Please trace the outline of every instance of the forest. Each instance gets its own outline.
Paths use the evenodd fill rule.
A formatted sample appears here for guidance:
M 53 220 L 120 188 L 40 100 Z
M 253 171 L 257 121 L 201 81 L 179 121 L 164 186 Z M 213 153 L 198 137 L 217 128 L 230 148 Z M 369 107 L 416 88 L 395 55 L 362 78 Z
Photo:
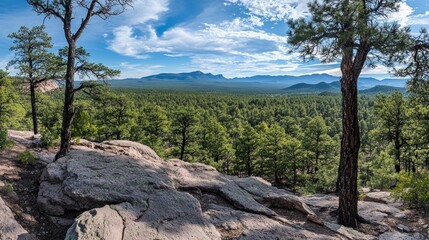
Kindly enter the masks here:
M 104 84 L 79 95 L 76 102 L 77 113 L 74 121 L 73 141 L 78 142 L 83 139 L 99 142 L 116 139 L 127 139 L 148 145 L 165 159 L 176 158 L 191 162 L 199 162 L 212 165 L 225 174 L 241 176 L 260 176 L 276 184 L 304 194 L 313 193 L 335 193 L 340 150 L 341 128 L 341 96 L 333 94 L 303 95 L 296 96 L 184 92 L 165 90 L 112 89 Z M 393 189 L 413 206 L 427 208 L 429 201 L 427 189 L 429 138 L 428 105 L 417 95 L 396 92 L 391 95 L 360 95 L 359 100 L 359 118 L 362 143 L 359 155 L 359 186 L 383 190 Z M 2 112 L 0 121 L 3 129 L 32 130 L 30 97 L 23 85 L 21 78 L 10 77 L 3 71 L 1 81 L 2 96 L 6 96 L 0 103 Z M 38 120 L 44 147 L 52 147 L 58 144 L 61 127 L 62 90 L 58 89 L 45 93 L 37 91 Z M 415 191 L 402 191 L 413 186 Z

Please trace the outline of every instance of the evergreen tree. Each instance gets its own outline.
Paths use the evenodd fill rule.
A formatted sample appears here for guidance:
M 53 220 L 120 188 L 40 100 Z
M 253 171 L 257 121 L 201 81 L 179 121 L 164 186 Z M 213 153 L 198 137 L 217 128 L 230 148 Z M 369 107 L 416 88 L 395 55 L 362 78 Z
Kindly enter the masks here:
M 285 158 L 286 134 L 282 127 L 275 123 L 269 127 L 266 131 L 260 131 L 261 141 L 261 145 L 264 146 L 260 148 L 260 153 L 263 158 L 264 164 L 267 168 L 267 172 L 274 177 L 275 183 L 280 184 L 282 179 L 282 176 L 284 172 L 284 166 L 287 164 L 284 164 Z
M 119 72 L 111 70 L 101 64 L 89 64 L 86 60 L 89 54 L 84 53 L 82 49 L 77 49 L 77 42 L 93 17 L 99 17 L 102 19 L 106 19 L 112 16 L 120 14 L 125 11 L 125 7 L 131 4 L 133 0 L 101 0 L 79 1 L 66 0 L 62 1 L 54 0 L 26 0 L 32 6 L 34 11 L 47 17 L 53 17 L 59 19 L 63 26 L 64 33 L 68 46 L 63 51 L 66 58 L 65 92 L 64 99 L 64 108 L 63 113 L 60 149 L 55 158 L 55 159 L 67 155 L 70 149 L 72 130 L 72 125 L 75 113 L 74 103 L 75 93 L 87 86 L 86 84 L 82 84 L 76 89 L 74 85 L 75 74 L 79 74 L 82 76 L 91 76 L 101 81 L 119 74 Z M 83 12 L 84 18 L 77 20 L 75 14 L 80 11 Z M 75 20 L 80 22 L 76 23 Z
M 303 170 L 302 161 L 304 157 L 302 146 L 302 142 L 297 139 L 292 137 L 288 137 L 286 140 L 285 145 L 285 152 L 288 165 L 287 166 L 288 169 L 292 169 L 292 189 L 296 189 L 297 184 L 298 180 L 298 170 L 304 171 Z
M 343 125 L 341 148 L 341 157 L 338 171 L 339 209 L 339 222 L 349 227 L 356 227 L 359 219 L 357 206 L 358 196 L 357 186 L 358 168 L 358 157 L 360 145 L 358 114 L 357 82 L 363 68 L 368 62 L 372 67 L 378 61 L 390 66 L 395 61 L 403 60 L 402 51 L 409 46 L 409 28 L 400 28 L 398 24 L 381 20 L 391 14 L 397 12 L 402 0 L 388 0 L 384 1 L 362 0 L 324 0 L 322 1 L 315 1 L 309 4 L 310 19 L 301 18 L 297 20 L 290 20 L 288 23 L 290 27 L 289 36 L 289 43 L 297 48 L 305 59 L 309 56 L 312 60 L 317 54 L 322 62 L 330 62 L 341 58 L 341 82 Z
M 315 116 L 309 121 L 305 130 L 303 139 L 304 143 L 304 148 L 311 154 L 307 155 L 314 161 L 310 166 L 311 169 L 310 172 L 316 173 L 318 169 L 321 160 L 327 160 L 331 158 L 333 154 L 334 147 L 334 143 L 331 137 L 327 134 L 328 130 L 328 126 L 326 126 L 324 119 L 320 116 Z
M 129 139 L 131 130 L 135 125 L 136 114 L 134 110 L 134 102 L 129 99 L 126 95 L 122 94 L 117 94 L 108 90 L 107 92 L 101 92 L 99 96 L 96 97 L 97 101 L 96 102 L 97 106 L 100 110 L 96 116 L 98 128 L 99 139 L 102 140 L 119 139 L 117 140 L 125 139 Z
M 380 122 L 378 126 L 378 136 L 383 140 L 391 141 L 394 145 L 395 167 L 396 172 L 399 173 L 401 170 L 401 163 L 402 165 L 401 157 L 403 150 L 404 145 L 407 143 L 404 129 L 405 129 L 408 119 L 406 111 L 406 102 L 402 94 L 396 91 L 390 96 L 382 95 L 377 96 L 374 108 L 376 116 Z
M 171 133 L 172 133 L 171 143 L 173 148 L 172 153 L 173 156 L 177 157 L 182 160 L 185 160 L 185 156 L 190 153 L 189 147 L 192 143 L 196 141 L 196 137 L 195 134 L 196 130 L 195 126 L 197 125 L 198 121 L 195 110 L 191 108 L 186 108 L 177 110 L 173 113 L 172 122 L 171 120 L 172 125 L 172 129 Z
M 258 149 L 259 143 L 259 136 L 257 132 L 251 125 L 247 123 L 244 127 L 241 135 L 238 139 L 236 147 L 236 156 L 238 160 L 239 164 L 239 171 L 242 172 L 244 171 L 248 176 L 252 176 L 254 167 L 254 162 L 257 156 Z
M 63 74 L 61 62 L 57 56 L 49 51 L 52 47 L 51 38 L 45 31 L 44 26 L 36 26 L 30 29 L 24 26 L 22 26 L 18 31 L 9 35 L 13 42 L 14 45 L 9 49 L 15 52 L 15 58 L 9 62 L 8 66 L 15 66 L 19 71 L 19 76 L 23 77 L 25 86 L 29 88 L 30 91 L 33 127 L 34 134 L 38 134 L 39 130 L 38 126 L 36 98 L 36 90 L 39 85 L 49 80 L 55 80 L 61 78 Z
M 0 128 L 6 129 L 8 128 L 12 128 L 20 126 L 20 123 L 24 117 L 25 113 L 24 109 L 20 103 L 20 101 L 18 93 L 14 87 L 12 83 L 12 79 L 9 77 L 7 72 L 0 70 Z
M 158 154 L 163 155 L 164 149 L 164 141 L 166 140 L 170 123 L 167 117 L 166 111 L 161 107 L 157 105 L 150 104 L 142 107 L 136 121 L 137 121 L 136 125 L 133 129 L 131 135 L 131 140 L 141 142 L 149 146 L 155 150 Z

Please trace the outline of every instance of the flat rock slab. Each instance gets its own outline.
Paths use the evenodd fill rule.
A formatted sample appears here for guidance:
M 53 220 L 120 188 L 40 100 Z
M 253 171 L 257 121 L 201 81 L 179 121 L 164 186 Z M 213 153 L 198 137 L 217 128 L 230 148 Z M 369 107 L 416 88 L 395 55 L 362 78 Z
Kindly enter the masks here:
M 184 162 L 176 159 L 165 161 L 156 155 L 155 151 L 144 145 L 128 141 L 114 141 L 99 143 L 91 143 L 83 140 L 81 146 L 74 146 L 69 155 L 47 165 L 40 179 L 41 183 L 38 196 L 38 205 L 49 215 L 60 217 L 69 211 L 83 212 L 75 221 L 69 230 L 66 239 L 185 239 L 323 239 L 370 239 L 363 235 L 356 234 L 350 229 L 343 228 L 339 234 L 324 228 L 330 235 L 325 235 L 303 229 L 294 225 L 271 208 L 301 211 L 314 222 L 317 217 L 311 208 L 300 198 L 284 190 L 278 189 L 260 178 L 237 178 L 223 176 L 212 167 L 202 164 Z M 203 202 L 202 195 L 212 195 L 224 202 L 213 203 Z M 319 223 L 322 228 L 324 223 Z
M 384 220 L 390 217 L 395 218 L 405 218 L 405 212 L 391 204 L 385 204 L 377 202 L 358 201 L 358 205 L 359 215 L 365 219 L 373 223 L 384 225 Z M 307 196 L 302 199 L 307 204 L 315 209 L 332 211 L 338 208 L 338 197 L 333 195 L 329 195 L 315 194 L 317 195 Z
M 392 197 L 390 192 L 385 192 L 379 191 L 381 192 L 371 192 L 365 193 L 364 197 L 363 198 L 364 201 L 375 202 L 387 204 L 390 203 L 394 203 L 395 201 L 396 200 Z
M 394 231 L 396 232 L 388 232 L 384 233 L 379 236 L 379 240 L 425 240 L 428 238 L 426 238 L 422 235 L 418 233 L 404 233 L 398 232 Z

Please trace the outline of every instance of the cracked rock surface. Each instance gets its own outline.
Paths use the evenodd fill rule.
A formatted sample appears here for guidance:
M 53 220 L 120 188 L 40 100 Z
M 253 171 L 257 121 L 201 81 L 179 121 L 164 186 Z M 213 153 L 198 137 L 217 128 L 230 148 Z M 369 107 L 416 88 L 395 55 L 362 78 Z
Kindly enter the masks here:
M 128 141 L 112 141 L 99 144 L 81 140 L 82 146 L 75 146 L 69 155 L 49 164 L 42 175 L 38 199 L 39 206 L 49 215 L 62 216 L 72 211 L 83 212 L 68 230 L 66 239 L 125 239 L 129 240 L 138 239 L 374 239 L 374 237 L 321 220 L 305 202 L 311 203 L 311 199 L 305 200 L 286 191 L 273 187 L 267 182 L 259 178 L 240 178 L 223 176 L 212 167 L 202 164 L 185 162 L 178 160 L 163 160 L 151 149 L 144 145 Z M 302 225 L 291 221 L 286 213 L 302 217 Z

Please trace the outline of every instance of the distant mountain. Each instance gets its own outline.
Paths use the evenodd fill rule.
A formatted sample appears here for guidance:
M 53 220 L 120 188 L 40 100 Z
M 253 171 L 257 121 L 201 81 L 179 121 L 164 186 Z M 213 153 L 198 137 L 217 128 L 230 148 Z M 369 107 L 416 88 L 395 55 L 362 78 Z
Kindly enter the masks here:
M 190 81 L 208 81 L 212 80 L 217 81 L 223 81 L 227 79 L 222 75 L 221 74 L 217 75 L 214 75 L 210 73 L 204 73 L 200 71 L 194 71 L 196 72 L 182 73 L 164 73 L 140 78 L 143 80 L 169 80 Z
M 316 74 L 297 76 L 287 76 L 289 75 L 280 76 L 260 75 L 256 76 L 239 78 L 225 78 L 222 74 L 217 75 L 196 71 L 187 73 L 165 73 L 139 78 L 116 80 L 109 81 L 111 86 L 117 88 L 132 88 L 155 89 L 171 89 L 197 91 L 235 91 L 246 92 L 251 91 L 277 93 L 292 92 L 292 91 L 317 93 L 326 92 L 335 92 L 340 90 L 339 77 L 326 74 Z M 378 80 L 374 78 L 368 78 L 364 77 L 359 79 L 358 86 L 360 90 L 368 89 L 380 85 L 395 87 L 406 87 L 406 80 L 402 79 L 392 79 Z M 299 84 L 308 84 L 306 85 L 293 86 Z
M 400 87 L 396 87 L 381 85 L 377 85 L 377 86 L 367 89 L 359 91 L 361 92 L 359 93 L 366 94 L 375 94 L 382 93 L 389 94 L 394 92 L 395 90 L 400 92 L 402 93 L 406 93 L 406 88 Z
M 340 90 L 339 86 L 339 82 L 328 83 L 324 82 L 322 82 L 315 84 L 299 83 L 284 89 L 286 92 L 297 93 L 312 93 L 331 92 L 339 92 Z
M 250 77 L 238 78 L 234 78 L 230 79 L 233 81 L 242 82 L 261 82 L 278 83 L 282 84 L 287 83 L 290 85 L 288 86 L 299 83 L 304 83 L 313 84 L 316 82 L 329 82 L 338 81 L 339 77 L 332 76 L 327 74 L 312 74 L 310 75 L 295 76 L 283 75 L 279 76 L 261 75 L 254 76 Z
M 317 93 L 327 95 L 330 93 L 341 93 L 340 84 L 337 80 L 336 82 L 329 83 L 323 82 L 313 84 L 299 83 L 284 89 L 285 93 L 304 94 L 308 94 Z M 361 90 L 359 90 L 359 93 L 364 94 L 370 94 L 387 93 L 385 94 L 391 93 L 396 90 L 405 93 L 407 88 L 382 85 L 377 85 L 373 87 Z

